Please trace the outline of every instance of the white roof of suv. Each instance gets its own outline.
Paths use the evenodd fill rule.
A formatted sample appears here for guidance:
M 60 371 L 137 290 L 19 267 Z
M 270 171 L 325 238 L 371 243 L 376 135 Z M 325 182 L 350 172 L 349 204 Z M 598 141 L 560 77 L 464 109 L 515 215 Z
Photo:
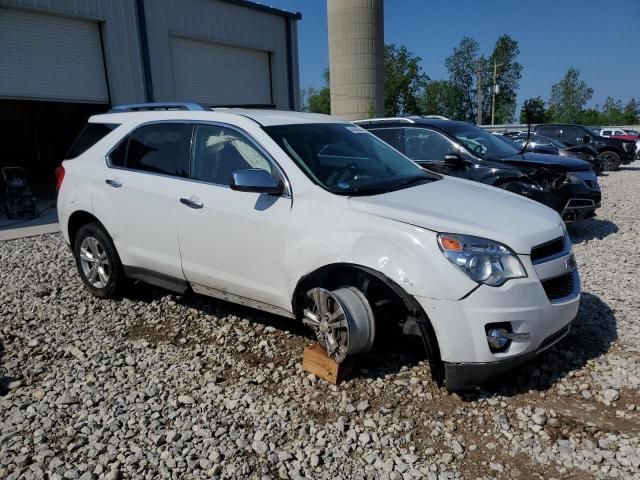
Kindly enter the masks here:
M 263 126 L 268 126 L 292 124 L 331 123 L 345 123 L 346 121 L 329 115 L 268 109 L 220 108 L 212 108 L 201 106 L 197 104 L 172 104 L 162 104 L 157 108 L 145 108 L 141 105 L 137 105 L 117 107 L 104 114 L 92 116 L 89 121 L 93 123 L 123 123 L 128 120 L 143 121 L 149 121 L 166 119 L 215 120 L 217 114 L 236 115 L 251 119 Z

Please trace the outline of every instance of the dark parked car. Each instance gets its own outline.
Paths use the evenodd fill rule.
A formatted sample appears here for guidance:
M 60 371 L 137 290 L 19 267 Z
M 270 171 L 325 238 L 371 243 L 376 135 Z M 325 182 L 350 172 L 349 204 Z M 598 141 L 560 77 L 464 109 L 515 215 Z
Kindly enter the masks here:
M 543 153 L 577 158 L 589 162 L 595 173 L 601 173 L 603 170 L 603 162 L 599 157 L 599 153 L 591 146 L 587 144 L 583 144 L 572 146 L 568 146 L 560 141 L 539 135 L 533 134 L 529 138 L 526 133 L 519 133 L 516 135 L 507 136 L 520 150 L 526 143 L 526 152 Z
M 543 125 L 537 125 L 534 130 L 536 134 L 559 140 L 563 143 L 569 146 L 583 145 L 587 144 L 595 149 L 598 153 L 599 158 L 603 161 L 605 170 L 614 170 L 618 169 L 621 163 L 626 164 L 634 160 L 636 145 L 634 141 L 603 137 L 596 131 L 582 125 L 564 124 L 545 124 Z
M 463 122 L 415 117 L 388 119 L 371 119 L 354 122 L 377 136 L 425 168 L 440 173 L 476 181 L 508 190 L 538 201 L 556 210 L 565 221 L 574 221 L 593 216 L 601 201 L 601 193 L 597 178 L 589 163 L 569 157 L 531 153 L 522 153 L 515 146 L 476 126 Z

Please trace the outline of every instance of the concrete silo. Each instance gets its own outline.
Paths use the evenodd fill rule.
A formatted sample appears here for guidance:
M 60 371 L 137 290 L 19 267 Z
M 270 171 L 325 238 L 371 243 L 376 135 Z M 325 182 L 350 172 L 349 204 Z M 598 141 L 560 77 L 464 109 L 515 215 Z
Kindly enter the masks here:
M 327 0 L 330 70 L 331 114 L 350 120 L 384 115 L 384 74 L 383 69 L 384 45 L 383 0 Z

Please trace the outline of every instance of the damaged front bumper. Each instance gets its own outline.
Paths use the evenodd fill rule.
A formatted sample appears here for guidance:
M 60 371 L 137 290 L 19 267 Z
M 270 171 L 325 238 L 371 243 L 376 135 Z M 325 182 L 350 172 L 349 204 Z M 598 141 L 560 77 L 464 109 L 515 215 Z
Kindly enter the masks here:
M 534 192 L 531 198 L 540 202 L 556 210 L 561 216 L 565 222 L 572 222 L 594 217 L 596 211 L 601 205 L 601 191 L 595 173 L 591 171 L 584 171 L 580 172 L 568 172 L 566 179 L 568 180 L 556 186 L 550 186 L 545 189 Z

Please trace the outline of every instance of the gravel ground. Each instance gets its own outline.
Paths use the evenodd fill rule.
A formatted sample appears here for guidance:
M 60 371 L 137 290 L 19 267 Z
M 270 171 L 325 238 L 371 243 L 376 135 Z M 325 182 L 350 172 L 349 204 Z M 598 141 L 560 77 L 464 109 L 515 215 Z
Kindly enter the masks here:
M 153 288 L 137 289 L 122 301 L 96 300 L 83 289 L 71 257 L 58 234 L 0 243 L 0 478 L 238 478 L 578 478 L 640 478 L 640 240 L 640 161 L 602 178 L 603 203 L 597 218 L 571 227 L 584 289 L 578 323 L 566 339 L 498 384 L 464 396 L 450 394 L 430 381 L 428 364 L 411 345 L 359 359 L 353 379 L 337 388 L 317 380 L 301 371 L 301 354 L 309 334 L 284 320 L 225 303 L 194 296 L 179 297 Z

